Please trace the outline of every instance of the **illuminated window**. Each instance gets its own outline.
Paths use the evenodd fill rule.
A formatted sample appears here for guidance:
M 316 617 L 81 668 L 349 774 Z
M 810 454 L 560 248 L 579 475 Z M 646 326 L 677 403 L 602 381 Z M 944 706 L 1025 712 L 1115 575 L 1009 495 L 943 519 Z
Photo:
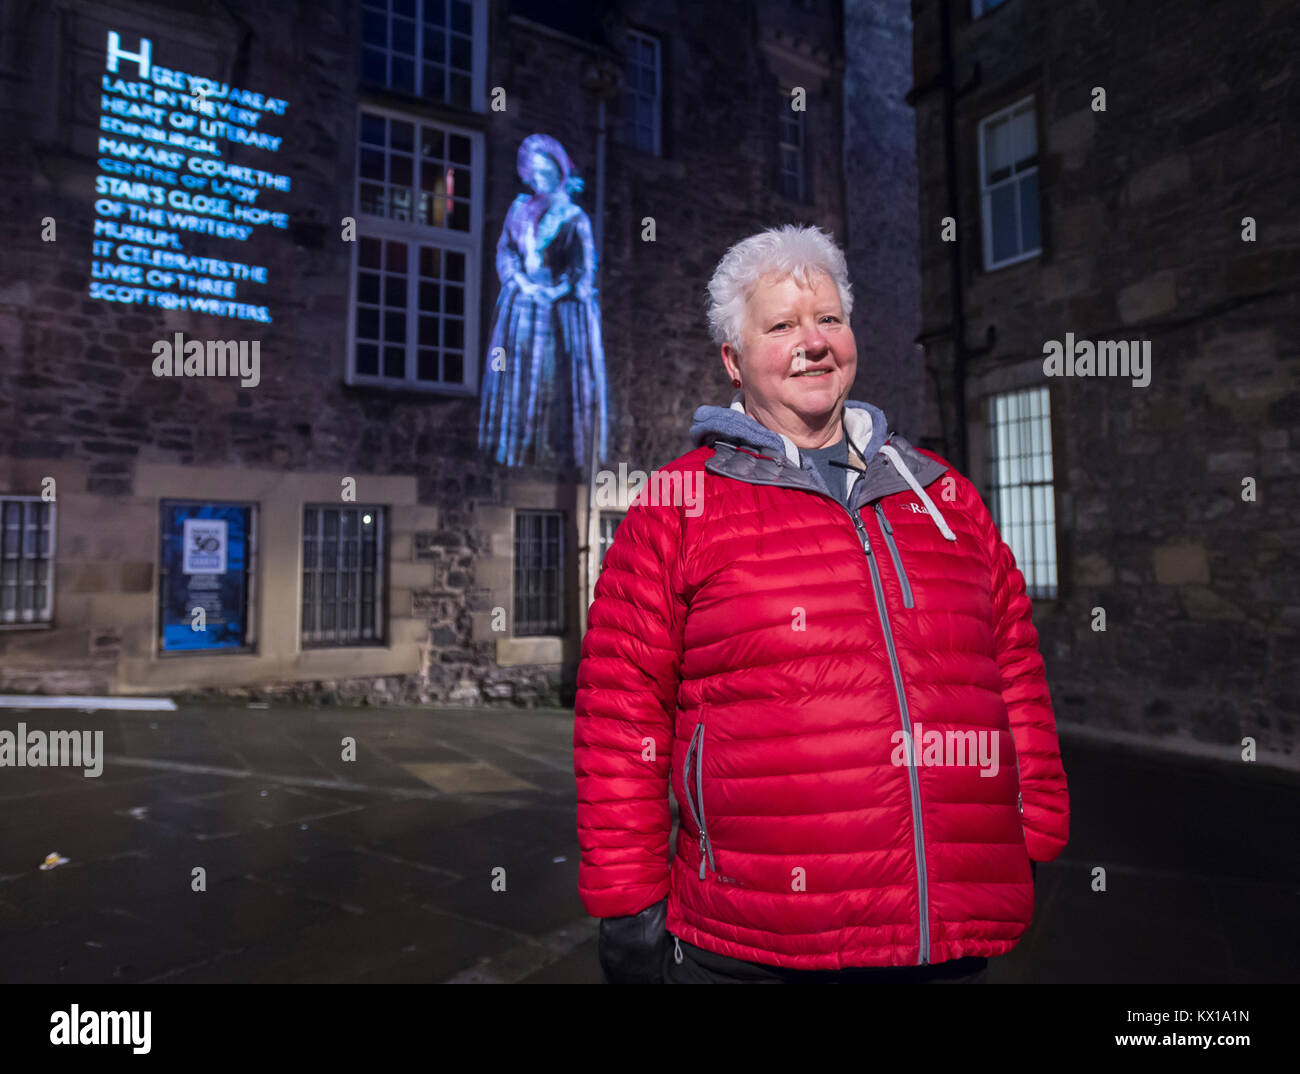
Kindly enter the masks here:
M 992 514 L 1001 534 L 1013 552 L 1031 598 L 1054 598 L 1057 594 L 1056 537 L 1049 395 L 1046 387 L 993 395 L 988 401 L 990 436 Z
M 972 17 L 977 18 L 991 10 L 1002 5 L 1006 0 L 972 0 Z
M 806 113 L 792 108 L 792 96 L 787 92 L 781 97 L 778 124 L 781 193 L 789 200 L 805 201 L 804 165 L 805 155 L 804 121 Z
M 55 504 L 36 496 L 0 495 L 0 625 L 50 622 L 52 618 Z
M 484 67 L 476 43 L 485 40 L 486 4 L 469 0 L 362 0 L 362 82 L 467 108 L 474 107 L 479 95 L 476 89 L 476 73 Z
M 662 102 L 661 47 L 658 39 L 630 29 L 627 36 L 627 51 L 623 91 L 623 124 L 620 139 L 627 144 L 648 153 L 659 155 L 661 151 L 661 108 Z
M 308 505 L 304 510 L 301 626 L 303 647 L 345 646 L 383 643 L 384 637 L 385 603 L 385 508 L 376 506 L 351 506 Z
M 991 269 L 1033 257 L 1041 252 L 1039 217 L 1037 152 L 1034 103 L 1031 97 L 986 118 L 979 125 L 979 153 L 981 182 L 984 268 Z
M 517 511 L 515 515 L 514 618 L 515 635 L 558 634 L 563 630 L 562 615 L 563 576 L 562 541 L 563 514 L 559 512 L 535 511 Z
M 481 134 L 368 107 L 361 112 L 357 187 L 359 234 L 354 253 L 354 279 L 350 342 L 349 381 L 396 387 L 472 392 L 476 376 L 477 319 L 465 313 L 476 310 L 481 212 L 483 142 Z

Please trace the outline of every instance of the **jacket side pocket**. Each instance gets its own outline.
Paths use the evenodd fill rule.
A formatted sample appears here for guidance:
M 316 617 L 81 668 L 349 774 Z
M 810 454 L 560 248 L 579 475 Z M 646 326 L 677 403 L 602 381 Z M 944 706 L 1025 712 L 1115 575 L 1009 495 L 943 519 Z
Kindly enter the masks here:
M 705 835 L 692 787 L 693 777 L 693 761 L 697 754 L 704 725 L 698 722 L 688 744 L 684 760 L 682 775 L 682 783 L 685 795 L 684 802 L 700 841 L 701 859 L 700 878 L 704 877 L 704 859 Z

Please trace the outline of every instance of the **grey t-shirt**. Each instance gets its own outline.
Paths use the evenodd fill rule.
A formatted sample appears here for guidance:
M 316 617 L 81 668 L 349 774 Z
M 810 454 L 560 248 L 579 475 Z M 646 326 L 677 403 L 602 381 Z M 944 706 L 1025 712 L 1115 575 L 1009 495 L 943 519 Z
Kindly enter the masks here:
M 847 470 L 840 466 L 832 466 L 831 461 L 848 464 L 848 439 L 842 434 L 836 443 L 822 449 L 801 449 L 801 456 L 809 460 L 821 475 L 828 489 L 838 501 L 847 506 Z

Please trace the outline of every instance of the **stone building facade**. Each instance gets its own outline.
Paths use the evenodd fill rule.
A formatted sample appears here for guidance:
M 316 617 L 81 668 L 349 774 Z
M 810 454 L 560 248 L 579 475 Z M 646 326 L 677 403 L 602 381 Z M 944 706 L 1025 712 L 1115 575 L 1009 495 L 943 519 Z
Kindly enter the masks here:
M 619 513 L 593 501 L 593 472 L 650 469 L 682 453 L 694 407 L 730 394 L 704 322 L 706 280 L 726 247 L 758 229 L 792 221 L 819 224 L 845 241 L 843 9 L 833 1 L 546 3 L 535 0 L 343 0 L 266 6 L 243 0 L 54 0 L 6 6 L 0 49 L 4 253 L 0 289 L 0 691 L 147 695 L 207 692 L 465 704 L 566 702 L 571 695 L 588 601 Z M 493 355 L 504 234 L 524 185 L 519 148 L 535 133 L 558 142 L 584 185 L 570 194 L 589 222 L 608 397 L 609 446 L 596 462 L 540 452 L 509 466 L 480 445 L 481 393 Z M 889 251 L 863 245 L 848 249 L 855 277 L 877 276 Z M 884 195 L 913 210 L 914 184 L 905 169 Z M 213 361 L 245 355 L 238 375 Z M 854 92 L 879 94 L 868 75 Z
M 1260 2 L 1198 7 L 1015 0 L 913 0 L 914 51 L 923 313 L 931 429 L 936 447 L 960 461 L 1002 514 L 998 521 L 1038 592 L 1034 608 L 1059 719 L 1098 729 L 1241 748 L 1243 739 L 1294 758 L 1300 709 L 1300 575 L 1295 554 L 1297 519 L 1300 224 L 1294 211 L 1299 80 L 1287 46 L 1300 24 L 1295 7 Z

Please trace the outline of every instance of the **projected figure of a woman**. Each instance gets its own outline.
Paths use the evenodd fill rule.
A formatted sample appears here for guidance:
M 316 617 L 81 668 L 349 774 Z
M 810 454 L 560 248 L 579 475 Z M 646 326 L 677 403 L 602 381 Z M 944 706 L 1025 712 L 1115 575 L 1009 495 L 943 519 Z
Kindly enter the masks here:
M 605 373 L 598 300 L 594 285 L 596 254 L 588 215 L 569 198 L 583 187 L 563 146 L 548 135 L 532 134 L 522 142 L 517 155 L 517 172 L 535 193 L 518 195 L 509 209 L 497 247 L 496 266 L 502 287 L 496 304 L 483 381 L 478 445 L 506 465 L 541 464 L 568 457 L 580 468 L 588 462 L 591 433 L 600 461 L 606 457 L 608 425 Z

